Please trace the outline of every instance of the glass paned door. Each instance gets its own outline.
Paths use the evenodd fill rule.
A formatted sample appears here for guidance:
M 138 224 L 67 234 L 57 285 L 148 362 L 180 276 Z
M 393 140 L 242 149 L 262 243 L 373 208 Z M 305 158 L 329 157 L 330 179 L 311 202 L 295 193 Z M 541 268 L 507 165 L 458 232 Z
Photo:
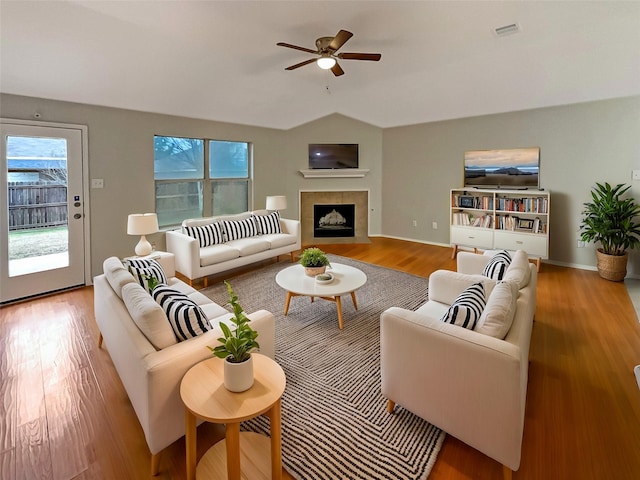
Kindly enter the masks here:
M 73 129 L 7 124 L 2 123 L 2 189 L 1 240 L 0 245 L 3 254 L 0 269 L 0 303 L 84 284 L 84 200 L 82 190 L 82 131 Z

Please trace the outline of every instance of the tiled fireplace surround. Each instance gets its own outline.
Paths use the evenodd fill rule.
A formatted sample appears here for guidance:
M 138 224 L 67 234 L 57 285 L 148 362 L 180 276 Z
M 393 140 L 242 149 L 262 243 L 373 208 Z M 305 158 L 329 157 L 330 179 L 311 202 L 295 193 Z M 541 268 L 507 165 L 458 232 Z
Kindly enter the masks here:
M 299 191 L 299 208 L 301 224 L 301 238 L 303 247 L 312 245 L 336 243 L 369 243 L 368 232 L 368 227 L 369 193 L 366 189 L 362 191 Z M 314 236 L 314 226 L 313 224 L 314 214 L 313 204 L 355 204 L 355 237 L 347 237 L 323 238 Z

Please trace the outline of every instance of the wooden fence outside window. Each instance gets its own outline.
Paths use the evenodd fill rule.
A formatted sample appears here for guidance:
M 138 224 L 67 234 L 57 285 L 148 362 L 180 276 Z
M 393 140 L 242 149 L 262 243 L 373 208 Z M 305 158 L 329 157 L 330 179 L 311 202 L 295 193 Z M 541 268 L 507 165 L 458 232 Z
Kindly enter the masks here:
M 67 225 L 68 219 L 67 187 L 59 184 L 28 184 L 16 182 L 8 182 L 9 231 L 63 225 Z

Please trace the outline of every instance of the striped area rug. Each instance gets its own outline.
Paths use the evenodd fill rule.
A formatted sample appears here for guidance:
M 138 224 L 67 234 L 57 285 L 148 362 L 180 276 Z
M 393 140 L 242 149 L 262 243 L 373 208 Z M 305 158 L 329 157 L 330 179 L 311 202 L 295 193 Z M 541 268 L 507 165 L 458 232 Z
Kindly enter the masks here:
M 331 262 L 347 264 L 361 269 L 369 280 L 356 294 L 359 309 L 356 311 L 349 296 L 343 297 L 344 329 L 339 331 L 335 303 L 316 299 L 312 304 L 308 297 L 293 297 L 287 317 L 282 315 L 286 293 L 275 282 L 275 273 L 291 264 L 277 263 L 258 271 L 229 279 L 245 311 L 267 309 L 276 316 L 276 359 L 286 373 L 287 385 L 282 401 L 283 464 L 288 472 L 298 480 L 375 479 L 406 480 L 425 480 L 433 466 L 445 435 L 442 431 L 397 405 L 394 415 L 387 413 L 387 401 L 381 394 L 379 325 L 381 312 L 392 305 L 414 309 L 427 300 L 427 279 L 332 255 Z M 220 305 L 226 305 L 228 298 L 222 282 L 201 291 Z M 243 429 L 268 434 L 268 419 L 263 416 L 241 424 Z

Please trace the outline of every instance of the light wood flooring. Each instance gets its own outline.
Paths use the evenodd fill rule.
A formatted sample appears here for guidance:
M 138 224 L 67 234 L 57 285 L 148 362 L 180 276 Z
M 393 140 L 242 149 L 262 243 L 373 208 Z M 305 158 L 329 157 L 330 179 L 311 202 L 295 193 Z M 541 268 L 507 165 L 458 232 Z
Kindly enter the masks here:
M 628 480 L 640 478 L 640 394 L 632 369 L 640 360 L 640 325 L 624 285 L 600 279 L 597 273 L 543 264 L 539 275 L 538 304 L 531 345 L 529 379 L 521 468 L 513 474 L 515 479 L 597 479 Z M 149 453 L 140 427 L 106 349 L 97 349 L 98 330 L 93 319 L 93 289 L 89 287 L 1 308 L 0 319 L 0 479 L 149 479 Z M 370 244 L 321 246 L 326 251 L 426 277 L 438 268 L 455 269 L 451 249 L 377 237 Z M 501 479 L 501 465 L 448 435 L 429 479 Z M 185 479 L 185 451 L 183 438 L 161 453 L 159 479 Z M 198 430 L 198 457 L 223 434 L 220 427 L 204 424 Z

